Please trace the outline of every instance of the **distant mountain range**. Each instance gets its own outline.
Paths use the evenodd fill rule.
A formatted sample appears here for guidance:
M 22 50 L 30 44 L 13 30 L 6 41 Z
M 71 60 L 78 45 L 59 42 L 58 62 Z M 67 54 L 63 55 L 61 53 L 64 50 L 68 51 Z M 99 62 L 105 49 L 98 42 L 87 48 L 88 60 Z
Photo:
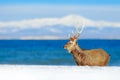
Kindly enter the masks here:
M 120 23 L 118 22 L 111 22 L 100 20 L 101 21 L 96 21 L 88 19 L 78 15 L 68 15 L 68 16 L 57 18 L 49 18 L 31 19 L 27 20 L 15 21 L 0 22 L 0 39 L 65 39 L 69 38 L 66 36 L 69 34 L 71 34 L 72 37 L 71 31 L 75 31 L 75 27 L 77 23 L 78 24 L 80 29 L 83 24 L 85 25 L 85 27 L 83 33 L 82 33 L 80 38 L 85 39 L 116 39 L 120 39 L 119 33 L 120 31 Z

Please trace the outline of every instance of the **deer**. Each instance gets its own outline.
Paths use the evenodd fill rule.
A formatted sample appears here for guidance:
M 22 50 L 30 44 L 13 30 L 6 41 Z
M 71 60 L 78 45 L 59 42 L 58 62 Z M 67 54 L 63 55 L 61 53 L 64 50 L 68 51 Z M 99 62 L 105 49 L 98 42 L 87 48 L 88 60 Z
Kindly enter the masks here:
M 76 31 L 72 34 L 74 34 L 72 38 L 71 36 L 69 39 L 70 41 L 66 44 L 64 45 L 64 49 L 67 49 L 69 53 L 71 53 L 73 56 L 77 65 L 80 66 L 107 66 L 108 63 L 110 59 L 110 55 L 105 51 L 102 49 L 95 49 L 87 50 L 80 48 L 80 46 L 78 44 L 78 39 L 82 31 L 83 31 L 84 25 L 82 25 L 82 27 L 80 31 L 78 31 L 78 26 L 76 26 Z

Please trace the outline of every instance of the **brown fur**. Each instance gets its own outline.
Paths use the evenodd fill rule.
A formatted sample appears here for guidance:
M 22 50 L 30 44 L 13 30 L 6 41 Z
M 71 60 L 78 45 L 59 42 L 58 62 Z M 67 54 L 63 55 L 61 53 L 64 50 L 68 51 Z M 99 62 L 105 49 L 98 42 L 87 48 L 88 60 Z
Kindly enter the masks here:
M 88 50 L 84 50 L 80 48 L 77 42 L 78 38 L 83 30 L 83 29 L 85 25 L 83 24 L 81 29 L 82 30 L 78 31 L 78 25 L 76 25 L 76 32 L 74 32 L 74 36 L 72 37 L 70 37 L 70 41 L 63 47 L 66 49 L 71 53 L 72 53 L 73 56 L 77 64 L 78 65 L 85 66 L 83 65 L 94 66 L 106 66 L 110 59 L 110 55 L 106 53 L 103 49 L 98 49 Z
M 76 41 L 78 40 L 74 39 L 73 41 L 73 38 L 69 40 L 72 42 L 68 42 L 64 47 L 65 48 L 71 53 L 72 53 L 73 56 L 77 64 L 77 65 L 82 66 L 88 65 L 89 66 L 106 66 L 110 59 L 109 53 L 108 55 L 103 49 L 98 49 L 88 50 L 84 50 L 80 48 Z

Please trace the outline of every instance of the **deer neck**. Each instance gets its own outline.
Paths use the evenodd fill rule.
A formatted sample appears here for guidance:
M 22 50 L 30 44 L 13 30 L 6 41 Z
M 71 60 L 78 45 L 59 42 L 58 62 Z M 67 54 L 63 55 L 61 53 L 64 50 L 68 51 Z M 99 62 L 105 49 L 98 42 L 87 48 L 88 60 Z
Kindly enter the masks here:
M 78 55 L 83 53 L 83 51 L 79 46 L 77 43 L 75 46 L 75 49 L 70 52 L 75 56 L 79 56 Z
M 75 46 L 75 49 L 71 51 L 72 54 L 78 66 L 81 61 L 81 58 L 79 56 L 84 54 L 82 49 L 80 48 L 78 44 Z
M 79 47 L 78 42 L 75 47 L 76 49 L 79 53 L 83 53 L 83 50 Z

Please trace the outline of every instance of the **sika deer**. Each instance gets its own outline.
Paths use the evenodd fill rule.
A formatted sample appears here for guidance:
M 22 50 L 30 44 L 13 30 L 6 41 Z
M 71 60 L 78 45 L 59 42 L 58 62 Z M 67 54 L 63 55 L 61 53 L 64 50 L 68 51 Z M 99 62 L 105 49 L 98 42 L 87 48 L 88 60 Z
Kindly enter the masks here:
M 74 36 L 72 37 L 70 37 L 70 41 L 63 47 L 66 49 L 71 53 L 72 53 L 73 56 L 78 66 L 86 66 L 84 65 L 91 66 L 106 66 L 109 61 L 110 57 L 110 55 L 106 53 L 103 49 L 96 49 L 88 50 L 84 50 L 80 48 L 77 41 L 78 41 L 78 37 L 79 37 L 82 31 L 84 26 L 82 26 L 82 30 L 81 28 L 80 33 L 77 28 L 76 26 L 76 32 L 74 32 Z

